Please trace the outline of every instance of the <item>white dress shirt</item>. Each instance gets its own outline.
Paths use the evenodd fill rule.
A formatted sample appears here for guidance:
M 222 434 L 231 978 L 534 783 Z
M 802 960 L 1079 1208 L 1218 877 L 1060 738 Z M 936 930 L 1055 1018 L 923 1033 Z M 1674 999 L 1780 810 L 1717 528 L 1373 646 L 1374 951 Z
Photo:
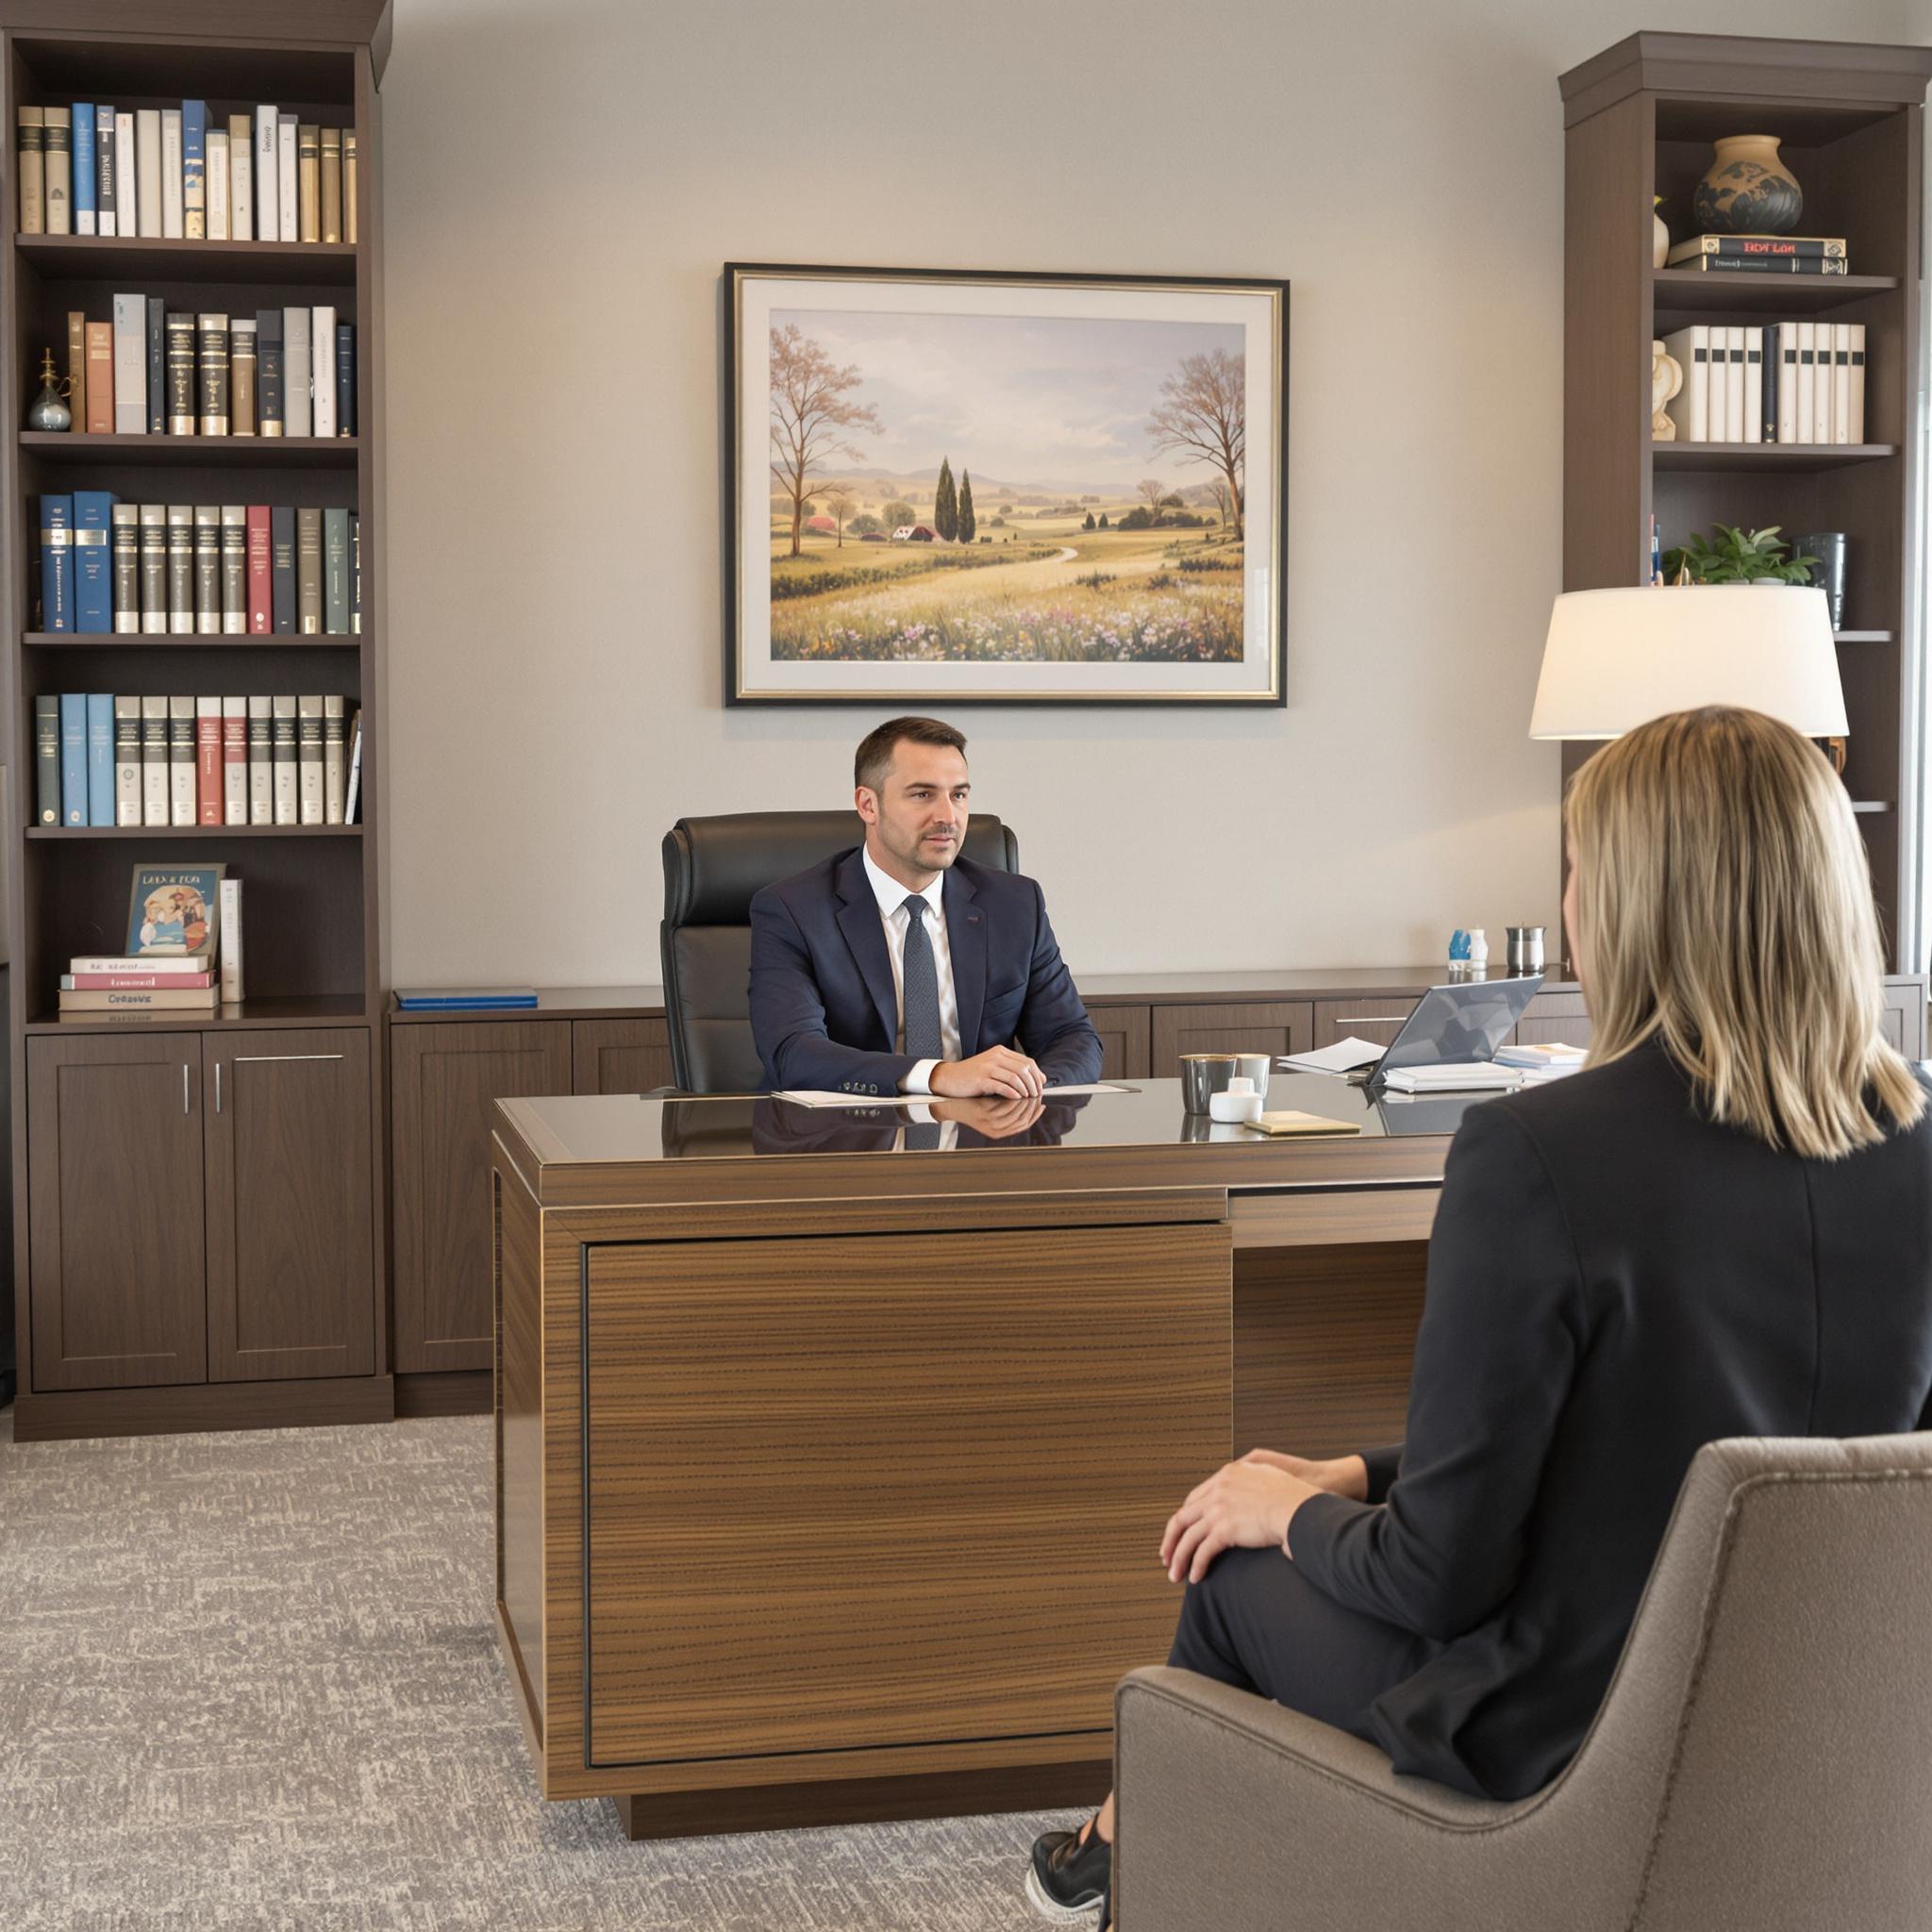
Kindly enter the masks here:
M 860 848 L 864 869 L 877 901 L 892 973 L 897 1016 L 894 1037 L 894 1050 L 904 1050 L 904 951 L 909 918 L 904 904 L 912 893 L 875 864 L 868 849 Z M 944 873 L 939 874 L 921 895 L 926 903 L 925 922 L 935 958 L 943 1058 L 954 1061 L 963 1058 L 958 1014 L 942 899 Z M 931 1093 L 930 1077 L 937 1061 L 925 1058 L 916 1061 L 902 1083 L 907 1093 Z

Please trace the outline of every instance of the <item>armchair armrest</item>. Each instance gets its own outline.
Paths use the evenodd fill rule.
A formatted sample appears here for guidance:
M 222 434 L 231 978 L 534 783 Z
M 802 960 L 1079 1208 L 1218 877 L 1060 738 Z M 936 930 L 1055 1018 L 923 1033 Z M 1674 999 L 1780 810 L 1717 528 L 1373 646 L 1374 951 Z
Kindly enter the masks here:
M 1304 1924 L 1333 1932 L 1390 1932 L 1391 1927 L 1427 1925 L 1431 1932 L 1505 1932 L 1505 1928 L 1593 1927 L 1598 1922 L 1588 1902 L 1601 1873 L 1561 1821 L 1545 1817 L 1547 1794 L 1513 1805 L 1477 1799 L 1423 1779 L 1399 1776 L 1380 1749 L 1294 1711 L 1191 1673 L 1154 1667 L 1130 1674 L 1116 1690 L 1118 1821 L 1114 1903 L 1124 1932 L 1280 1932 Z

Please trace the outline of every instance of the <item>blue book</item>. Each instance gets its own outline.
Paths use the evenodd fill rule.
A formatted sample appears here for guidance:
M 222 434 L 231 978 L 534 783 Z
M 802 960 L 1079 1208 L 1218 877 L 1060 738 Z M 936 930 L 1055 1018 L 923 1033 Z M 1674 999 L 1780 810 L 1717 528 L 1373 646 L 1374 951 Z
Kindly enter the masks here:
M 71 169 L 74 232 L 79 235 L 96 233 L 95 106 L 76 103 L 71 108 Z
M 75 630 L 74 501 L 72 494 L 42 495 L 40 526 L 42 565 L 42 629 L 50 632 L 71 632 Z
M 75 629 L 78 634 L 108 634 L 113 631 L 111 529 L 112 511 L 118 498 L 111 491 L 76 490 L 73 494 L 74 514 Z
M 534 1008 L 538 1004 L 538 995 L 534 989 L 473 990 L 454 989 L 427 989 L 395 992 L 398 1008 L 406 1010 Z
M 61 693 L 59 701 L 60 732 L 61 823 L 64 827 L 86 827 L 88 820 L 87 729 L 86 698 L 82 693 Z
M 86 697 L 87 743 L 87 822 L 90 826 L 111 826 L 115 825 L 115 762 L 113 698 L 111 693 L 88 693 Z
M 202 100 L 182 101 L 183 239 L 205 239 L 207 234 L 206 214 L 206 141 L 207 103 Z

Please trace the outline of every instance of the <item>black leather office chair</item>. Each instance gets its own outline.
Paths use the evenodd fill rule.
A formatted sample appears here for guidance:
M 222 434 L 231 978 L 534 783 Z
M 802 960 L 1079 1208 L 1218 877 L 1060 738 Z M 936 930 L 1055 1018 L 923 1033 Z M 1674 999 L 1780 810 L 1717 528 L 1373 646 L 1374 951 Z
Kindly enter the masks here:
M 745 813 L 680 819 L 663 841 L 665 893 L 660 937 L 664 995 L 675 1076 L 678 1090 L 694 1093 L 745 1092 L 763 1088 L 763 1072 L 749 1023 L 749 905 L 758 891 L 860 842 L 864 829 L 853 811 Z M 990 869 L 1011 872 L 1018 868 L 1017 838 L 1000 820 L 974 812 L 969 824 L 962 855 Z

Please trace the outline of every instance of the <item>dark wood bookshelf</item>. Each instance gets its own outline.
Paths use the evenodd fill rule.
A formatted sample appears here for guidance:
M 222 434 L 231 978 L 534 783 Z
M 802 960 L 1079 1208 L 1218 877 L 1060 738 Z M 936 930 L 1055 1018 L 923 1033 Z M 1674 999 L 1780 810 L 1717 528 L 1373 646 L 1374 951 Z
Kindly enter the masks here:
M 22 454 L 44 463 L 81 466 L 126 459 L 145 465 L 286 469 L 300 468 L 356 469 L 359 456 L 359 438 L 276 438 L 257 436 L 121 435 L 21 431 L 18 440 Z
M 381 1026 L 388 975 L 383 781 L 385 539 L 380 75 L 390 39 L 390 0 L 0 0 L 0 126 L 14 127 L 20 105 L 99 101 L 125 109 L 207 100 L 210 124 L 268 102 L 301 121 L 357 131 L 357 242 L 334 243 L 20 234 L 11 170 L 0 216 L 17 232 L 0 255 L 0 364 L 17 413 L 0 458 L 0 595 L 8 613 L 0 645 L 12 851 L 7 870 L 12 1244 L 21 1437 L 82 1432 L 193 1426 L 192 1418 L 275 1411 L 276 1387 L 304 1390 L 304 1420 L 365 1420 L 392 1410 L 386 1288 L 386 1073 Z M 252 502 L 351 509 L 360 518 L 362 631 L 350 635 L 75 634 L 34 629 L 37 497 L 78 489 L 109 490 L 123 502 Z M 363 742 L 356 824 L 60 827 L 37 824 L 33 699 L 75 686 L 128 693 L 324 692 L 362 712 Z M 105 322 L 125 289 L 189 309 L 329 305 L 357 328 L 357 435 L 325 439 L 33 433 L 21 428 L 46 347 L 64 370 L 68 312 Z M 204 1012 L 58 1014 L 58 979 L 74 956 L 123 954 L 133 865 L 220 862 L 243 884 L 245 1002 Z M 124 1359 L 97 1341 L 77 1356 L 65 1336 L 131 1317 L 122 1280 L 175 1294 L 179 1353 Z M 185 1283 L 206 1261 L 205 1364 L 196 1369 Z M 197 1193 L 183 1195 L 187 1142 L 165 1155 L 160 1141 L 192 1133 Z M 281 1232 L 294 1224 L 325 1234 L 294 1255 Z M 244 1349 L 218 1327 L 246 1317 L 254 1338 Z
M 47 279 L 120 279 L 137 275 L 175 282 L 252 283 L 285 284 L 291 282 L 354 287 L 358 251 L 354 244 L 69 235 L 15 234 L 15 249 Z
M 1932 48 L 1642 31 L 1561 76 L 1566 138 L 1564 589 L 1640 585 L 1649 580 L 1648 521 L 1654 515 L 1666 550 L 1718 524 L 1847 533 L 1848 569 L 1839 660 L 1850 726 L 1845 777 L 1868 848 L 1890 971 L 1899 971 L 1917 898 L 1895 802 L 1910 793 L 1907 708 L 1913 680 L 1907 625 L 1915 606 L 1918 533 L 1910 526 L 1918 449 L 1923 115 Z M 1826 312 L 1867 327 L 1867 442 L 1857 445 L 1657 442 L 1650 436 L 1651 342 L 1690 322 L 1742 323 Z M 1675 242 L 1693 233 L 1693 193 L 1721 135 L 1771 132 L 1804 193 L 1803 233 L 1845 238 L 1850 274 L 1837 277 L 1653 267 L 1653 196 Z M 1592 749 L 1571 743 L 1562 754 L 1565 781 Z

